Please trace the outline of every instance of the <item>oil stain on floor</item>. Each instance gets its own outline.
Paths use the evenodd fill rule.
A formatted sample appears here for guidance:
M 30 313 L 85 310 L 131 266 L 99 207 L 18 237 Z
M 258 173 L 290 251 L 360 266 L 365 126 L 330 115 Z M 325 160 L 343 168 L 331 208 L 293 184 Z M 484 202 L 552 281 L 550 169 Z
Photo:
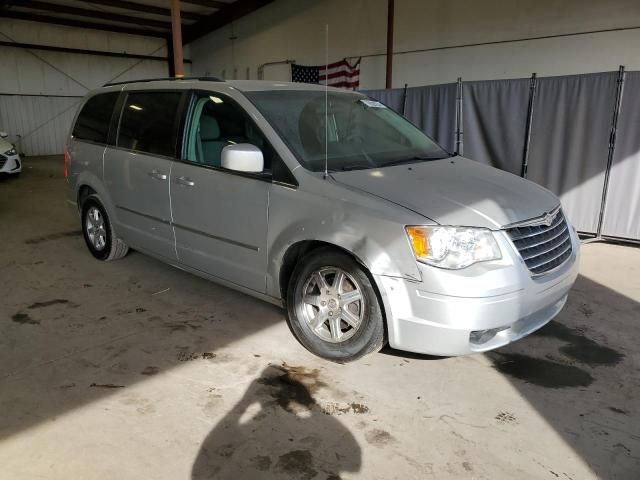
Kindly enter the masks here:
M 32 318 L 28 314 L 19 312 L 15 314 L 12 317 L 13 322 L 21 324 L 26 324 L 35 325 L 40 324 L 40 321 Z
M 281 371 L 281 375 L 264 377 L 258 381 L 264 385 L 274 387 L 270 392 L 271 396 L 284 410 L 295 413 L 298 408 L 303 408 L 310 409 L 316 406 L 316 402 L 312 395 L 320 388 L 327 385 L 319 379 L 319 370 L 315 369 L 311 370 L 299 367 L 285 365 L 281 366 L 273 366 L 273 368 Z
M 69 237 L 81 236 L 83 231 L 77 230 L 70 231 L 50 234 L 44 236 L 36 237 L 25 240 L 25 244 L 32 245 L 36 245 L 45 242 L 59 239 Z
M 31 310 L 43 308 L 55 305 L 65 304 L 72 307 L 77 307 L 77 305 L 70 302 L 66 299 L 55 299 L 47 301 L 36 302 L 25 308 Z M 40 320 L 32 318 L 29 314 L 22 312 L 18 312 L 12 316 L 13 322 L 21 324 L 36 325 L 41 324 Z
M 278 473 L 282 473 L 292 478 L 303 480 L 310 480 L 317 476 L 318 471 L 313 466 L 313 458 L 311 452 L 307 450 L 294 450 L 280 456 L 275 466 L 275 471 Z
M 46 307 L 59 304 L 68 304 L 70 300 L 64 299 L 55 299 L 51 300 L 42 302 L 36 302 L 32 304 L 27 307 L 29 309 L 34 309 Z

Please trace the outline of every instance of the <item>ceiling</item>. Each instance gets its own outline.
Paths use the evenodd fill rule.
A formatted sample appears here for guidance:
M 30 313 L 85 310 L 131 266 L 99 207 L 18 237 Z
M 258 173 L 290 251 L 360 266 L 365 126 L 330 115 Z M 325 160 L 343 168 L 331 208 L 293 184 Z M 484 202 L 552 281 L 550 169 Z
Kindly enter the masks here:
M 0 0 L 0 17 L 34 21 L 38 22 L 164 38 L 171 35 L 170 0 Z M 184 43 L 188 43 L 237 19 L 275 0 L 182 0 L 180 9 Z

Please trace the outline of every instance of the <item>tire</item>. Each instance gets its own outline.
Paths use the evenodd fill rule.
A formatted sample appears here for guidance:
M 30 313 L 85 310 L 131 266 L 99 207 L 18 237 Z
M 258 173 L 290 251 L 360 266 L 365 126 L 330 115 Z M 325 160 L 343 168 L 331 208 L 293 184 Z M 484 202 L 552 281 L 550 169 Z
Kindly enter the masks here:
M 125 242 L 117 236 L 110 221 L 107 213 L 98 196 L 94 194 L 88 196 L 82 204 L 81 215 L 82 232 L 86 243 L 89 250 L 94 257 L 103 261 L 110 261 L 119 259 L 125 256 L 128 252 L 129 248 Z
M 309 351 L 320 357 L 340 363 L 344 363 L 354 361 L 370 353 L 379 351 L 385 344 L 384 319 L 378 295 L 366 270 L 351 257 L 345 253 L 333 248 L 322 248 L 312 252 L 301 260 L 295 267 L 289 282 L 286 301 L 289 327 L 299 342 Z

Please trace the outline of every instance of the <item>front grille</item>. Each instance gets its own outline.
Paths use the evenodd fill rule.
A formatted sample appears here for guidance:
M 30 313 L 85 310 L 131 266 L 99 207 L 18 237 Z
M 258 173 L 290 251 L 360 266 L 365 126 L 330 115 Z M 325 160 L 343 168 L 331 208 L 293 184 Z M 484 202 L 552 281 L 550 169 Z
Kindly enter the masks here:
M 572 249 L 569 226 L 559 208 L 544 217 L 533 219 L 507 228 L 506 231 L 529 269 L 535 275 L 540 275 L 550 271 L 563 264 L 572 255 Z
M 3 168 L 8 158 L 5 156 L 1 154 L 0 155 L 0 168 Z

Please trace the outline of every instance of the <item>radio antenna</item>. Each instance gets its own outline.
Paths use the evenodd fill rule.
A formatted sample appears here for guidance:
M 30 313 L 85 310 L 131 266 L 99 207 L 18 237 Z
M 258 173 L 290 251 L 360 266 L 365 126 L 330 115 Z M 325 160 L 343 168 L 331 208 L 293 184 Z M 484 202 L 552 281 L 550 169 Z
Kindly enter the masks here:
M 325 160 L 324 179 L 328 178 L 328 111 L 328 78 L 329 74 L 328 63 L 329 53 L 328 55 L 329 43 L 329 26 L 327 23 L 325 26 L 325 77 L 324 75 L 325 83 L 325 153 Z

